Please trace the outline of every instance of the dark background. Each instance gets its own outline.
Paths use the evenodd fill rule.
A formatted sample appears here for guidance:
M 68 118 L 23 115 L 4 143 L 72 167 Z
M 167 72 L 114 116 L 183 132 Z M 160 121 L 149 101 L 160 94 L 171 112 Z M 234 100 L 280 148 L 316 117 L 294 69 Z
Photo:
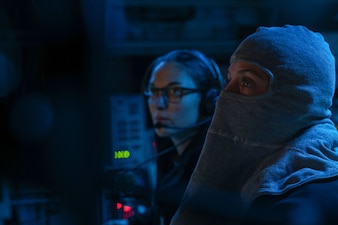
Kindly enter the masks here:
M 322 33 L 330 44 L 333 53 L 337 58 L 338 50 L 338 2 L 333 0 L 292 0 L 229 0 L 187 1 L 173 0 L 168 1 L 142 0 L 82 0 L 1 0 L 0 7 L 0 155 L 1 177 L 10 182 L 11 198 L 11 207 L 18 206 L 25 200 L 33 201 L 32 205 L 37 204 L 42 199 L 48 202 L 55 194 L 65 200 L 62 206 L 51 204 L 42 213 L 50 215 L 65 214 L 62 218 L 64 224 L 100 224 L 100 206 L 97 202 L 97 193 L 102 184 L 102 165 L 110 154 L 109 97 L 114 94 L 139 93 L 143 75 L 151 61 L 159 55 L 178 48 L 195 48 L 214 58 L 224 73 L 230 55 L 240 41 L 259 26 L 293 24 L 300 24 Z M 26 224 L 22 221 L 36 221 L 31 224 L 57 224 L 59 219 L 42 218 L 30 214 L 22 215 L 14 209 L 6 220 L 8 224 Z

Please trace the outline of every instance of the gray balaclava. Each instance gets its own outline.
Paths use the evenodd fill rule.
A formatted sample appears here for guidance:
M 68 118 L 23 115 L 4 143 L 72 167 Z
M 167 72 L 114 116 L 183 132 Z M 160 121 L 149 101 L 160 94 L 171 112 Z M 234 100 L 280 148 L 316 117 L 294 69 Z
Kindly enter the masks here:
M 328 45 L 320 34 L 301 26 L 286 25 L 282 27 L 259 27 L 256 32 L 244 39 L 232 55 L 230 62 L 246 61 L 257 65 L 267 72 L 271 78 L 268 92 L 259 96 L 243 96 L 223 90 L 218 100 L 214 117 L 207 134 L 205 144 L 202 151 L 200 159 L 188 186 L 185 197 L 185 202 L 174 218 L 172 225 L 185 224 L 186 220 L 193 224 L 204 224 L 205 222 L 200 215 L 193 214 L 186 208 L 196 202 L 196 199 L 208 192 L 217 192 L 219 202 L 226 202 L 227 198 L 222 199 L 222 195 L 226 196 L 230 193 L 239 193 L 243 209 L 260 195 L 279 195 L 308 182 L 338 176 L 338 133 L 333 123 L 330 119 L 331 114 L 330 109 L 335 88 L 335 61 Z

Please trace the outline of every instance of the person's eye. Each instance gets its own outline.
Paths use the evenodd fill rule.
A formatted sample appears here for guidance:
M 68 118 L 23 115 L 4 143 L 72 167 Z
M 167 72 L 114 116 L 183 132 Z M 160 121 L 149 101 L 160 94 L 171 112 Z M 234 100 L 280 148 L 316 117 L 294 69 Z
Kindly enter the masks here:
M 243 79 L 240 83 L 240 87 L 243 88 L 250 88 L 254 86 L 255 84 L 255 82 L 250 79 Z
M 179 87 L 171 87 L 168 91 L 171 96 L 180 97 L 181 97 L 183 93 L 183 89 Z
M 148 89 L 148 93 L 152 96 L 158 96 L 160 92 L 161 91 L 157 88 L 151 87 Z

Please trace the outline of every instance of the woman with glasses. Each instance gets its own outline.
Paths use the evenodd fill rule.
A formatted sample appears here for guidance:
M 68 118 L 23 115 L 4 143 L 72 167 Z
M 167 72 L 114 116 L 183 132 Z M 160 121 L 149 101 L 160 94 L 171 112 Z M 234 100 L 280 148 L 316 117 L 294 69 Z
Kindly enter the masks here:
M 157 187 L 154 196 L 155 201 L 153 209 L 142 215 L 137 215 L 130 220 L 128 224 L 169 224 L 171 218 L 177 209 L 196 163 L 203 145 L 205 135 L 210 123 L 214 110 L 215 101 L 224 84 L 224 80 L 215 62 L 197 50 L 175 50 L 157 58 L 149 67 L 144 78 L 143 91 L 146 97 L 150 114 L 155 130 L 155 140 L 158 154 L 157 163 Z

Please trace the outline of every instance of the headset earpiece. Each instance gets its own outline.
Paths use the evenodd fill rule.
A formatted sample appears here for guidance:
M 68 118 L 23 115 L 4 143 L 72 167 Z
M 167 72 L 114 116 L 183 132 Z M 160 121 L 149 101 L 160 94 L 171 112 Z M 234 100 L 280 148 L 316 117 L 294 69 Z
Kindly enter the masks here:
M 206 57 L 203 57 L 204 65 L 205 63 L 208 67 L 212 75 L 213 79 L 213 81 L 212 88 L 207 91 L 202 98 L 201 104 L 200 107 L 200 111 L 203 116 L 212 116 L 214 112 L 217 100 L 218 97 L 223 87 L 224 87 L 225 81 L 217 64 L 214 60 L 210 58 L 204 59 Z
M 217 88 L 213 88 L 211 89 L 205 93 L 204 100 L 202 97 L 201 108 L 201 112 L 204 116 L 205 115 L 209 116 L 213 114 L 220 91 L 221 90 L 215 89 Z

